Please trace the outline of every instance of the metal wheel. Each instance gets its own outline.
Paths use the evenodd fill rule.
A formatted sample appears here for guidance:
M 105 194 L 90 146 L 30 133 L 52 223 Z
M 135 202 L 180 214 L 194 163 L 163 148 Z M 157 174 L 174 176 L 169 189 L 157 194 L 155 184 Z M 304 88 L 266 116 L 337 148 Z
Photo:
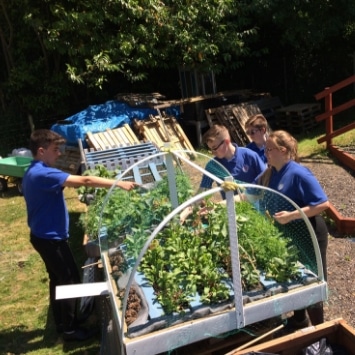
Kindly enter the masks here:
M 20 195 L 23 195 L 22 180 L 23 179 L 18 179 L 16 183 L 17 188 Z
M 0 192 L 6 191 L 8 187 L 7 182 L 8 181 L 4 178 L 0 178 Z

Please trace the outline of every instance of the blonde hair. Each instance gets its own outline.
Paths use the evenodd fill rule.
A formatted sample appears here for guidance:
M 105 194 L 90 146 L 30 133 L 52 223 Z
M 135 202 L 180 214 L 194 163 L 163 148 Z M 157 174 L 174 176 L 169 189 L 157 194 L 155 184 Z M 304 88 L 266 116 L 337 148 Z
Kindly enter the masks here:
M 273 132 L 269 135 L 268 139 L 272 140 L 274 144 L 275 144 L 277 148 L 285 148 L 287 153 L 288 153 L 290 159 L 299 162 L 298 151 L 298 143 L 296 139 L 289 133 L 283 130 L 280 130 Z
M 204 144 L 212 143 L 217 139 L 230 139 L 230 134 L 227 127 L 226 127 L 222 125 L 213 125 L 208 131 L 203 134 L 202 140 Z
M 268 139 L 272 140 L 278 149 L 284 148 L 288 155 L 289 159 L 294 161 L 299 162 L 298 151 L 298 143 L 296 139 L 289 133 L 283 130 L 273 131 L 269 136 Z M 259 178 L 258 183 L 263 186 L 268 186 L 270 179 L 272 171 L 272 167 L 270 165 Z

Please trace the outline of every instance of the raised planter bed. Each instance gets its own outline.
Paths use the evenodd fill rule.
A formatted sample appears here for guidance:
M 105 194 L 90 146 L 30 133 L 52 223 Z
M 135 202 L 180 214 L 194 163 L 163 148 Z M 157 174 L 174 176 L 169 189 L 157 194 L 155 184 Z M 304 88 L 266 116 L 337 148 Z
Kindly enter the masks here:
M 349 234 L 351 235 L 355 233 L 355 218 L 347 217 L 342 216 L 337 210 L 333 204 L 330 204 L 330 208 L 326 212 L 329 217 L 335 222 L 337 229 L 341 234 Z M 331 145 L 329 148 L 330 153 L 343 164 L 355 172 L 355 155 L 349 154 L 345 151 L 337 146 Z
M 236 350 L 229 352 L 226 355 L 266 354 L 293 355 L 303 354 L 302 350 L 322 339 L 326 339 L 332 348 L 334 354 L 354 354 L 355 334 L 355 330 L 350 326 L 341 318 L 332 320 L 316 326 L 303 329 L 292 334 L 243 349 L 244 350 Z
M 178 203 L 176 184 L 176 173 L 172 160 L 191 163 L 177 152 L 166 153 L 171 208 L 166 210 L 166 217 L 154 222 L 148 231 L 145 226 L 140 230 L 147 234 L 142 242 L 139 234 L 135 233 L 139 226 L 133 225 L 126 239 L 137 252 L 125 273 L 118 274 L 113 269 L 110 259 L 111 249 L 103 240 L 101 244 L 101 257 L 110 300 L 112 321 L 117 332 L 111 333 L 113 337 L 118 337 L 122 354 L 157 354 L 168 351 L 215 336 L 284 314 L 295 309 L 303 308 L 327 299 L 327 285 L 323 277 L 318 244 L 309 220 L 305 218 L 298 224 L 291 224 L 289 230 L 283 229 L 284 237 L 290 237 L 299 254 L 301 263 L 305 265 L 310 272 L 305 272 L 312 277 L 299 277 L 297 282 L 281 282 L 269 284 L 270 280 L 262 280 L 265 287 L 261 290 L 243 290 L 242 280 L 244 276 L 240 258 L 240 240 L 242 222 L 248 221 L 248 217 L 235 214 L 234 191 L 226 191 L 225 224 L 212 223 L 208 225 L 216 227 L 217 233 L 226 230 L 227 251 L 231 261 L 230 292 L 227 300 L 203 305 L 198 303 L 194 305 L 188 304 L 178 312 L 167 313 L 161 312 L 156 300 L 147 300 L 142 290 L 142 308 L 148 307 L 148 315 L 141 317 L 140 323 L 126 324 L 126 317 L 131 289 L 137 286 L 141 289 L 147 285 L 144 279 L 137 277 L 142 263 L 150 250 L 156 248 L 162 232 L 169 228 L 171 222 L 187 207 L 192 206 L 202 199 L 221 194 L 222 188 L 218 187 L 193 197 L 182 203 Z M 267 199 L 268 207 L 274 198 L 278 202 L 285 199 L 289 203 L 294 203 L 276 192 L 264 187 L 257 187 L 263 191 L 257 205 L 262 219 L 266 217 L 268 209 L 264 210 L 262 206 Z M 192 220 L 191 229 L 197 237 L 201 231 L 201 225 Z M 192 255 L 184 254 L 181 263 L 190 259 L 197 259 L 197 253 Z M 106 198 L 107 208 L 118 213 L 118 209 L 109 205 L 111 194 Z M 197 275 L 207 279 L 208 271 L 198 271 Z M 248 228 L 251 235 L 257 224 L 253 223 Z M 133 211 L 140 217 L 149 213 L 147 212 Z M 205 173 L 204 169 L 192 164 L 199 172 Z M 255 185 L 247 185 L 243 188 L 256 189 Z M 120 228 L 116 225 L 110 229 L 114 232 Z M 105 203 L 100 215 L 105 216 Z M 213 177 L 219 185 L 223 180 Z M 263 226 L 257 234 L 264 235 Z M 158 312 L 152 313 L 153 306 L 158 308 Z M 128 197 L 126 201 L 127 211 L 130 204 Z M 194 237 L 188 234 L 188 239 L 193 241 Z M 125 243 L 122 237 L 118 244 Z M 151 201 L 152 211 L 155 202 Z M 177 248 L 176 255 L 181 252 Z M 252 272 L 247 270 L 246 276 Z M 202 253 L 201 258 L 208 254 Z M 171 270 L 172 273 L 181 271 Z M 197 251 L 202 249 L 198 246 Z

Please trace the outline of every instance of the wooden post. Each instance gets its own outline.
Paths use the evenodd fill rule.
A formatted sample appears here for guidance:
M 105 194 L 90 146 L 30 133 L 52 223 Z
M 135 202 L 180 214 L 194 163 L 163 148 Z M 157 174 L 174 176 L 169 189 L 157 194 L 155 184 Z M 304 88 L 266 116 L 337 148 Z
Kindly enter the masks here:
M 330 115 L 326 120 L 326 148 L 329 149 L 329 148 L 332 143 L 332 139 L 331 135 L 333 131 L 333 115 Z M 332 94 L 330 91 L 326 97 L 325 95 L 325 112 L 331 112 L 333 108 L 332 101 Z M 328 87 L 324 89 L 329 91 L 329 87 Z
M 34 131 L 35 127 L 33 122 L 33 118 L 31 114 L 29 114 L 28 117 L 30 127 L 31 131 L 31 133 Z

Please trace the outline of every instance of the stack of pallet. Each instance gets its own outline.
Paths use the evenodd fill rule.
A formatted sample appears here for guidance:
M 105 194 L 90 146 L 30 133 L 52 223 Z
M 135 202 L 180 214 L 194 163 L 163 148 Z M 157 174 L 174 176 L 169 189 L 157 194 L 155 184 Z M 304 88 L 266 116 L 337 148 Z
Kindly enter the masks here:
M 229 129 L 232 139 L 239 145 L 244 146 L 250 142 L 250 138 L 246 135 L 245 126 L 246 121 L 251 117 L 257 114 L 263 114 L 268 121 L 273 121 L 277 110 L 282 107 L 282 103 L 278 97 L 266 97 L 255 101 L 251 101 L 230 105 L 207 109 L 205 112 L 209 126 L 211 127 L 215 124 L 220 124 L 225 126 Z
M 82 172 L 88 169 L 94 169 L 99 166 L 103 166 L 108 170 L 123 174 L 121 179 L 135 181 L 140 184 L 145 184 L 160 180 L 162 175 L 166 171 L 164 158 L 158 155 L 159 150 L 154 143 L 150 142 L 145 143 L 140 141 L 128 124 L 126 124 L 121 127 L 113 129 L 106 129 L 106 131 L 95 133 L 87 132 L 87 140 L 88 148 L 84 148 L 79 140 L 79 145 L 81 156 L 81 168 Z
M 298 133 L 307 131 L 313 128 L 317 125 L 317 121 L 315 119 L 316 115 L 320 113 L 320 104 L 316 103 L 299 103 L 277 109 L 276 114 L 277 125 L 278 127 L 289 131 L 294 133 Z
M 181 154 L 189 158 L 195 155 L 193 147 L 187 137 L 174 117 L 155 117 L 151 116 L 148 120 L 134 120 L 134 130 L 127 124 L 115 129 L 108 129 L 103 132 L 94 133 L 88 132 L 86 141 L 89 148 L 83 148 L 79 141 L 82 162 L 81 167 L 82 171 L 89 169 L 94 169 L 101 164 L 109 170 L 119 170 L 124 174 L 123 179 L 133 180 L 141 184 L 151 183 L 159 180 L 166 170 L 164 157 L 158 154 L 167 143 L 174 149 L 182 150 Z
M 181 154 L 185 155 L 190 158 L 193 158 L 195 150 L 180 125 L 174 117 L 169 117 L 155 116 L 150 115 L 149 119 L 141 120 L 134 120 L 134 128 L 140 138 L 145 142 L 154 142 L 159 149 L 164 148 L 168 143 L 173 149 L 182 150 Z M 190 151 L 185 153 L 184 151 Z
M 257 106 L 257 105 L 250 103 L 242 103 L 240 104 L 232 105 L 228 105 L 206 110 L 206 114 L 210 128 L 211 127 L 216 124 L 224 125 L 228 128 L 231 135 L 232 140 L 239 145 L 244 146 L 250 142 L 250 140 L 245 131 L 244 125 L 247 119 L 252 116 L 256 114 L 261 112 Z

